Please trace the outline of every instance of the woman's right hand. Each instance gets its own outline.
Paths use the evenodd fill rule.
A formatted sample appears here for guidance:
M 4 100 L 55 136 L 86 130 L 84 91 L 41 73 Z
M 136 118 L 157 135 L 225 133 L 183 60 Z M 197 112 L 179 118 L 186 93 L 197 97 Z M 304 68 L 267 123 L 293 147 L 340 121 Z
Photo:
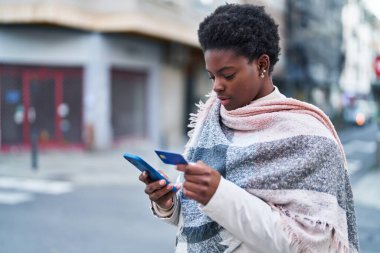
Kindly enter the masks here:
M 145 192 L 149 197 L 149 199 L 157 204 L 160 208 L 165 209 L 170 209 L 173 205 L 173 197 L 176 193 L 171 191 L 174 186 L 173 184 L 167 184 L 165 180 L 152 181 L 149 176 L 147 172 L 144 171 L 144 172 L 140 174 L 139 179 L 141 181 L 146 184 L 145 191 Z M 160 172 L 165 178 L 169 178 L 161 171 Z M 178 190 L 181 186 L 180 184 L 179 184 L 175 186 L 177 187 Z

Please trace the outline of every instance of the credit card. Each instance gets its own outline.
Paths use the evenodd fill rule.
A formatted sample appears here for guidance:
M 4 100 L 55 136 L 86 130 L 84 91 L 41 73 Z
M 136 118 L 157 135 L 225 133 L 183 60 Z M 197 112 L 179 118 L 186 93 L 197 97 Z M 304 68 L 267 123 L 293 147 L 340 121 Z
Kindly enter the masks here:
M 173 165 L 184 164 L 188 164 L 188 163 L 184 157 L 181 154 L 164 151 L 155 150 L 156 153 L 162 161 L 163 163 Z

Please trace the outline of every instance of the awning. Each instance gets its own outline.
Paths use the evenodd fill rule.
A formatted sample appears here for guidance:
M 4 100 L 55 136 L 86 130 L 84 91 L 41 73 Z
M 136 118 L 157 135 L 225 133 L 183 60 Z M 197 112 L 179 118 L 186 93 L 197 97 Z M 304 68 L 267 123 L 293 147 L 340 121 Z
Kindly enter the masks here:
M 116 13 L 97 12 L 59 3 L 20 4 L 11 4 L 0 4 L 0 23 L 7 24 L 51 24 L 87 30 L 102 32 L 128 32 L 135 33 L 181 43 L 190 46 L 199 48 L 196 30 L 196 26 L 174 20 L 165 19 L 165 17 L 154 16 L 140 11 L 127 10 Z

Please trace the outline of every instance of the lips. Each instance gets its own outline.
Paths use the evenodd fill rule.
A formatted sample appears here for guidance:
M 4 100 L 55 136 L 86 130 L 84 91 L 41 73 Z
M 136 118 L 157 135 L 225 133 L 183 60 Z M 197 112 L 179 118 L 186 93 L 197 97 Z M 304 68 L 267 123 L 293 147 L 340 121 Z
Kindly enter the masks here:
M 218 96 L 218 99 L 220 99 L 222 105 L 225 106 L 229 104 L 231 100 L 229 97 L 223 96 Z

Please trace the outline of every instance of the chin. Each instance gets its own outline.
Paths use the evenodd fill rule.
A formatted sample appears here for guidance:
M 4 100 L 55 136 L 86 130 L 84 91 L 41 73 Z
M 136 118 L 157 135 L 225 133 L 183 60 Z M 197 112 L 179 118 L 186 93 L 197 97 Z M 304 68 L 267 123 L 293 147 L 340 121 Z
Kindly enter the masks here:
M 235 110 L 239 108 L 240 108 L 240 107 L 228 105 L 225 106 L 223 105 L 226 110 L 229 111 Z

